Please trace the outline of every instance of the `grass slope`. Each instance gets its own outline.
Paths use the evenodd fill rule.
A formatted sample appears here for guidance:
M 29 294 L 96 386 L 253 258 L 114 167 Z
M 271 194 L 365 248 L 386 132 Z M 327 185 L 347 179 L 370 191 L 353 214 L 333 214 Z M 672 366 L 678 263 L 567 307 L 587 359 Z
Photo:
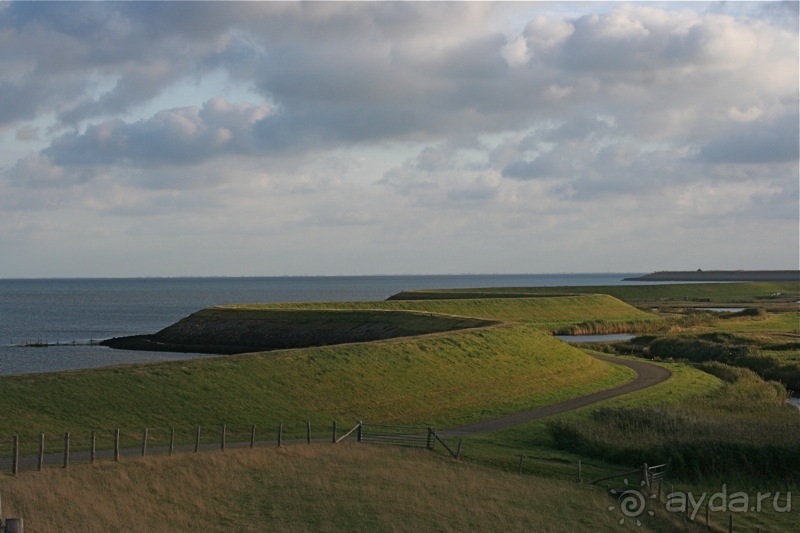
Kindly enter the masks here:
M 386 341 L 80 371 L 0 378 L 0 439 L 18 434 L 28 450 L 38 441 L 38 434 L 59 435 L 72 431 L 74 447 L 86 446 L 90 428 L 109 436 L 115 428 L 123 428 L 134 446 L 143 427 L 164 432 L 171 426 L 178 426 L 178 439 L 189 440 L 196 425 L 217 427 L 226 422 L 232 431 L 247 431 L 251 424 L 274 428 L 279 423 L 302 424 L 310 420 L 316 428 L 329 427 L 332 418 L 347 423 L 360 419 L 371 422 L 428 424 L 447 427 L 543 405 L 617 385 L 633 378 L 629 370 L 597 360 L 530 325 L 518 325 Z
M 426 451 L 341 444 L 285 447 L 193 454 L 73 467 L 68 473 L 56 469 L 14 477 L 0 476 L 5 516 L 23 517 L 29 531 L 100 532 L 142 529 L 153 532 L 194 531 L 502 531 L 582 532 L 607 531 L 691 531 L 678 520 L 665 521 L 659 517 L 644 516 L 640 527 L 631 519 L 620 527 L 621 512 L 609 512 L 608 507 L 616 502 L 600 488 L 548 479 L 499 472 L 469 463 L 448 461 Z
M 553 324 L 576 323 L 588 320 L 643 320 L 659 320 L 655 316 L 637 309 L 611 296 L 602 294 L 587 294 L 561 297 L 506 299 L 508 298 L 440 299 L 405 301 L 345 302 L 282 304 L 257 304 L 222 306 L 211 309 L 226 316 L 235 311 L 252 313 L 261 310 L 265 312 L 282 309 L 315 310 L 403 310 L 495 320 L 536 323 L 547 326 Z
M 324 309 L 297 309 L 275 308 L 269 309 L 241 308 L 233 309 L 211 308 L 198 311 L 153 335 L 132 337 L 112 340 L 107 344 L 121 343 L 124 349 L 126 341 L 144 343 L 140 348 L 192 352 L 215 353 L 242 353 L 266 350 L 275 350 L 359 342 L 366 342 L 488 326 L 496 322 L 473 318 L 402 310 Z

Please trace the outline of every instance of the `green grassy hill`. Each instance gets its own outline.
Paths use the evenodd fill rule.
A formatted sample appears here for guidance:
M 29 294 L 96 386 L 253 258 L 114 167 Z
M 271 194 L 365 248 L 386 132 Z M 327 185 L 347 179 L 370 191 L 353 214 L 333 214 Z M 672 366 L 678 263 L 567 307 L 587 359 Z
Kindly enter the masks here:
M 236 311 L 246 312 L 295 309 L 302 310 L 369 310 L 394 311 L 403 310 L 495 320 L 534 323 L 546 326 L 555 324 L 576 323 L 591 320 L 624 321 L 639 320 L 643 321 L 660 320 L 656 316 L 639 310 L 616 298 L 605 294 L 584 294 L 558 297 L 530 297 L 514 299 L 495 297 L 452 299 L 428 299 L 404 301 L 395 300 L 364 302 L 301 303 L 297 304 L 252 304 L 214 307 L 210 311 L 226 314 Z
M 0 378 L 0 438 L 18 434 L 29 447 L 38 442 L 39 433 L 58 435 L 71 430 L 77 446 L 86 446 L 89 429 L 108 435 L 118 426 L 131 433 L 131 439 L 137 439 L 143 427 L 166 429 L 177 425 L 189 440 L 195 425 L 218 427 L 225 422 L 234 431 L 256 425 L 273 428 L 280 424 L 312 422 L 315 428 L 330 427 L 331 420 L 426 424 L 448 427 L 542 405 L 620 384 L 633 378 L 628 369 L 599 361 L 545 333 L 533 325 L 513 325 L 385 341 L 197 359 L 174 362 Z

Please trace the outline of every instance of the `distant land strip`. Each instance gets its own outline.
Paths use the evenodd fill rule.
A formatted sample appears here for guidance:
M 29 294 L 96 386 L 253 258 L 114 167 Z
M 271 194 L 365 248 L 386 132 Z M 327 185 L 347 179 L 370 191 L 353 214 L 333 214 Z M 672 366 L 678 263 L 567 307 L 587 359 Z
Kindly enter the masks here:
M 729 282 L 733 281 L 750 282 L 767 282 L 790 281 L 800 282 L 800 270 L 737 270 L 733 271 L 717 270 L 699 270 L 695 271 L 661 271 L 637 277 L 625 278 L 625 281 L 716 281 Z

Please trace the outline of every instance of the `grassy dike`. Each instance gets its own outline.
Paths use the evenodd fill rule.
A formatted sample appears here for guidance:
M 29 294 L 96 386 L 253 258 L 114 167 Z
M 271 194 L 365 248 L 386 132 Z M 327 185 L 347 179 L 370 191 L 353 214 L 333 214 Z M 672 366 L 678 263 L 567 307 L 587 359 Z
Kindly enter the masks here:
M 796 282 L 738 282 L 736 283 L 699 283 L 647 285 L 596 286 L 544 287 L 511 287 L 480 289 L 443 289 L 408 291 L 392 296 L 390 300 L 418 300 L 466 298 L 529 298 L 533 296 L 560 296 L 572 294 L 606 294 L 632 304 L 638 304 L 644 302 L 668 302 L 673 303 L 699 301 L 722 303 L 758 302 L 762 303 L 777 302 L 785 302 L 796 303 L 800 294 L 800 288 Z
M 135 446 L 143 427 L 149 427 L 154 440 L 174 426 L 178 440 L 191 441 L 196 425 L 211 428 L 203 434 L 211 439 L 221 424 L 227 424 L 231 432 L 248 432 L 251 424 L 271 429 L 284 422 L 287 431 L 305 432 L 306 420 L 324 436 L 334 419 L 344 426 L 359 419 L 381 423 L 425 424 L 440 427 L 450 427 L 511 412 L 528 409 L 611 387 L 633 378 L 629 370 L 597 360 L 557 340 L 534 323 L 516 322 L 504 325 L 374 342 L 258 353 L 155 364 L 0 378 L 0 440 L 19 434 L 24 451 L 33 452 L 40 433 L 56 436 L 71 431 L 73 449 L 87 448 L 90 429 L 106 437 L 119 427 L 130 446 Z M 534 321 L 555 319 L 560 322 L 582 319 L 588 312 L 605 317 L 639 316 L 645 314 L 607 296 L 567 298 L 563 305 L 536 299 L 506 307 L 502 301 L 412 303 L 411 310 L 495 319 L 524 318 Z M 398 306 L 396 302 L 358 304 L 324 304 L 233 307 L 208 311 L 232 316 L 290 309 L 319 310 L 323 316 L 327 310 L 363 307 L 375 309 Z M 59 443 L 57 438 L 47 440 L 57 451 Z M 11 448 L 0 450 L 7 457 Z

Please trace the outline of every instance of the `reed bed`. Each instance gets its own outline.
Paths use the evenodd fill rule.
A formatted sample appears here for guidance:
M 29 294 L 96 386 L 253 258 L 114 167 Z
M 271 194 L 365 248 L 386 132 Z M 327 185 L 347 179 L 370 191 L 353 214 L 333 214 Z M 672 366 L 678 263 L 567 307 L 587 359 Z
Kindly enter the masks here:
M 763 380 L 752 371 L 716 363 L 707 365 L 707 371 L 729 382 L 712 394 L 692 399 L 683 404 L 643 407 L 601 408 L 592 412 L 586 420 L 559 420 L 549 424 L 548 429 L 557 446 L 581 454 L 623 464 L 639 464 L 646 461 L 671 462 L 671 472 L 680 479 L 695 481 L 724 478 L 729 479 L 767 480 L 795 484 L 800 482 L 800 413 L 785 403 L 786 391 L 781 384 Z

